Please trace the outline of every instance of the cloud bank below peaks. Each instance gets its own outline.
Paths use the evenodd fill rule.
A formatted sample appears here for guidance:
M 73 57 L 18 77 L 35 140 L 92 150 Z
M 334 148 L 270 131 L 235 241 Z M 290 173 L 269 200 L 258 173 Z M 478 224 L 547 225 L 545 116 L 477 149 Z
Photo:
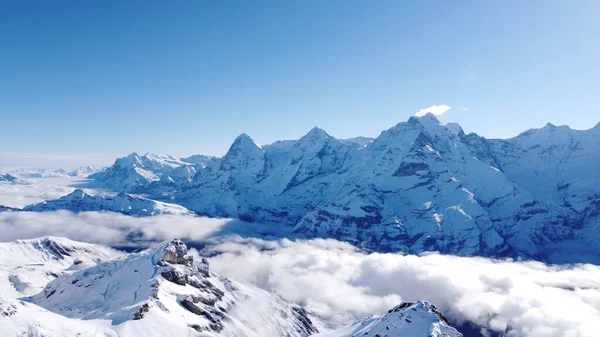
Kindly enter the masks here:
M 553 336 L 596 337 L 600 320 L 600 267 L 591 265 L 578 265 L 566 267 L 550 266 L 537 262 L 523 262 L 427 254 L 422 256 L 378 253 L 366 254 L 347 244 L 332 240 L 293 241 L 288 240 L 272 241 L 239 238 L 220 242 L 204 249 L 202 253 L 211 255 L 211 265 L 215 272 L 277 292 L 287 299 L 302 304 L 330 328 L 334 328 L 366 315 L 383 313 L 401 301 L 427 300 L 437 305 L 457 326 L 468 321 L 484 328 L 483 336 L 490 332 L 506 332 L 506 336 L 548 337 Z

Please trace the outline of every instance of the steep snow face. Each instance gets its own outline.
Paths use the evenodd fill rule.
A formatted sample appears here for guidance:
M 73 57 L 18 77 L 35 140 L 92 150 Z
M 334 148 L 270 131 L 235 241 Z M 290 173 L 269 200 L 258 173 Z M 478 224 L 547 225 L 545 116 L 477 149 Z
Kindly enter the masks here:
M 304 310 L 299 306 L 290 304 L 279 297 L 256 288 L 243 285 L 211 273 L 208 268 L 208 263 L 205 259 L 196 260 L 188 254 L 187 247 L 178 239 L 154 249 L 135 254 L 87 268 L 59 278 L 49 283 L 42 292 L 31 297 L 30 301 L 48 310 L 70 318 L 105 321 L 121 335 L 144 336 L 267 336 L 308 336 L 317 332 Z
M 150 216 L 162 214 L 168 214 L 193 215 L 194 213 L 178 205 L 168 204 L 138 197 L 134 197 L 123 193 L 120 193 L 115 196 L 110 196 L 106 197 L 89 195 L 80 189 L 76 189 L 74 192 L 55 200 L 46 201 L 24 207 L 22 211 L 42 212 L 47 211 L 68 210 L 76 213 L 90 211 L 107 211 L 120 213 L 133 216 Z
M 108 187 L 121 192 L 144 193 L 151 191 L 160 192 L 170 191 L 179 188 L 181 184 L 187 183 L 196 172 L 196 167 L 202 167 L 202 165 L 195 166 L 185 161 L 171 156 L 162 155 L 146 154 L 140 157 L 137 153 L 133 153 L 125 157 L 117 159 L 113 165 L 105 170 L 94 174 L 89 177 L 103 183 Z
M 425 301 L 420 301 L 416 302 L 405 302 L 390 310 L 385 315 L 368 317 L 355 323 L 349 327 L 326 333 L 313 335 L 316 337 L 462 337 L 463 335 L 453 328 L 444 316 L 439 312 L 435 306 Z
M 58 277 L 95 264 L 104 261 L 113 259 L 123 255 L 118 251 L 96 245 L 82 243 L 59 237 L 47 237 L 37 239 L 23 240 L 7 243 L 0 243 L 0 294 L 13 297 L 32 295 L 41 291 L 46 284 Z

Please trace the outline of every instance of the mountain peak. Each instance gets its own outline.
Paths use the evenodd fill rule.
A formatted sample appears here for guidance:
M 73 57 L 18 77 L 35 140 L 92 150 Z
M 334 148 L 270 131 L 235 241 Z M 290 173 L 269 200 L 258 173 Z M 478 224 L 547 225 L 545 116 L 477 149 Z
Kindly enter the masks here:
M 63 197 L 66 198 L 72 198 L 70 199 L 77 198 L 83 198 L 86 196 L 90 196 L 82 190 L 84 189 L 77 188 L 72 192 L 65 196 Z
M 319 337 L 342 337 L 363 336 L 367 337 L 384 336 L 412 336 L 451 337 L 463 337 L 463 335 L 454 328 L 435 306 L 425 301 L 420 301 L 416 302 L 404 302 L 390 310 L 386 314 L 379 316 L 373 316 L 359 321 L 350 327 L 327 333 L 315 335 Z
M 314 127 L 304 136 L 299 140 L 301 143 L 308 142 L 313 143 L 326 139 L 331 138 L 331 136 L 324 130 L 320 128 L 316 127 Z
M 310 136 L 312 137 L 316 136 L 321 137 L 325 137 L 329 136 L 326 131 L 316 126 L 315 126 L 308 132 L 306 136 Z
M 421 116 L 411 116 L 409 120 L 410 122 L 410 119 L 414 119 L 422 124 L 426 123 L 429 124 L 433 123 L 434 124 L 440 124 L 440 122 L 439 120 L 434 114 L 430 113 L 426 113 L 425 115 Z
M 244 146 L 249 145 L 253 147 L 261 148 L 261 146 L 256 143 L 250 136 L 245 133 L 242 133 L 235 139 L 230 149 L 235 147 L 234 146 L 240 147 L 238 146 Z

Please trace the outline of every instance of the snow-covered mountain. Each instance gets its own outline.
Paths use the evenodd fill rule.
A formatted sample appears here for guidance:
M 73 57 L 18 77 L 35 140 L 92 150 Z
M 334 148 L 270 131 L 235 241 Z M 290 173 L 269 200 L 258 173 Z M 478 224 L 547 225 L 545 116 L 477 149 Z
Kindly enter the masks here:
M 103 183 L 108 187 L 118 191 L 129 193 L 148 193 L 159 194 L 165 192 L 170 192 L 178 189 L 184 184 L 189 182 L 195 174 L 197 169 L 204 167 L 215 158 L 211 157 L 198 155 L 181 159 L 165 155 L 146 154 L 141 156 L 136 153 L 132 153 L 126 157 L 118 158 L 113 165 L 105 170 L 89 176 L 91 178 Z
M 387 130 L 371 142 L 340 141 L 316 127 L 298 141 L 281 141 L 261 147 L 245 134 L 238 137 L 224 157 L 210 161 L 187 181 L 169 189 L 153 188 L 148 184 L 140 184 L 142 192 L 152 194 L 157 198 L 166 191 L 175 191 L 175 202 L 204 215 L 220 217 L 235 217 L 248 221 L 293 226 L 297 235 L 309 237 L 331 237 L 374 250 L 417 252 L 432 250 L 461 255 L 518 256 L 561 262 L 600 261 L 597 227 L 600 221 L 600 125 L 584 132 L 550 125 L 538 130 L 530 130 L 509 140 L 489 140 L 474 134 L 466 135 L 458 124 L 442 125 L 432 114 L 414 117 Z M 551 254 L 556 245 L 561 245 L 562 255 Z M 118 187 L 123 179 L 116 179 L 113 185 Z
M 187 247 L 181 241 L 175 240 L 155 249 L 129 255 L 125 257 L 80 270 L 57 278 L 49 283 L 41 292 L 29 298 L 29 301 L 49 311 L 71 319 L 107 326 L 120 335 L 133 336 L 275 336 L 305 337 L 317 332 L 306 312 L 300 306 L 288 303 L 277 295 L 249 286 L 235 282 L 210 272 L 206 260 L 193 258 L 187 251 Z
M 76 213 L 90 211 L 107 211 L 120 213 L 132 216 L 152 216 L 162 214 L 194 215 L 194 213 L 178 205 L 164 203 L 120 193 L 114 196 L 93 196 L 86 193 L 81 189 L 77 189 L 71 193 L 58 199 L 46 201 L 31 205 L 26 206 L 21 210 L 25 211 L 42 212 L 47 211 L 68 210 Z
M 4 183 L 17 184 L 27 184 L 27 182 L 11 174 L 7 173 L 5 174 L 0 174 L 0 183 Z
M 73 171 L 67 173 L 67 175 L 74 177 L 86 177 L 99 171 L 94 165 L 88 165 L 90 166 L 81 167 Z
M 435 306 L 425 301 L 419 301 L 417 302 L 405 302 L 393 308 L 383 315 L 365 318 L 346 328 L 339 329 L 335 331 L 314 335 L 314 337 L 413 337 L 421 336 L 432 337 L 462 337 L 463 335 L 450 325 L 448 321 Z

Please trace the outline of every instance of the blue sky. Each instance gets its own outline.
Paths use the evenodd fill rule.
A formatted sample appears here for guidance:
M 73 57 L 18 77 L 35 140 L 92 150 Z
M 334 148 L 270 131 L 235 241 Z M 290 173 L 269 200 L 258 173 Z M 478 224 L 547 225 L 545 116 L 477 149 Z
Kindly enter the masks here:
M 187 155 L 197 153 L 222 155 L 237 135 L 245 131 L 259 143 L 298 138 L 317 125 L 336 137 L 373 136 L 429 106 L 447 105 L 452 108 L 439 117 L 442 122 L 459 122 L 465 130 L 489 137 L 508 137 L 549 122 L 586 130 L 600 121 L 600 2 L 592 0 L 560 1 L 329 1 L 303 1 L 130 1 L 126 2 L 76 1 L 3 2 L 0 8 L 0 166 L 38 165 L 67 166 L 90 163 L 106 164 L 133 151 Z

